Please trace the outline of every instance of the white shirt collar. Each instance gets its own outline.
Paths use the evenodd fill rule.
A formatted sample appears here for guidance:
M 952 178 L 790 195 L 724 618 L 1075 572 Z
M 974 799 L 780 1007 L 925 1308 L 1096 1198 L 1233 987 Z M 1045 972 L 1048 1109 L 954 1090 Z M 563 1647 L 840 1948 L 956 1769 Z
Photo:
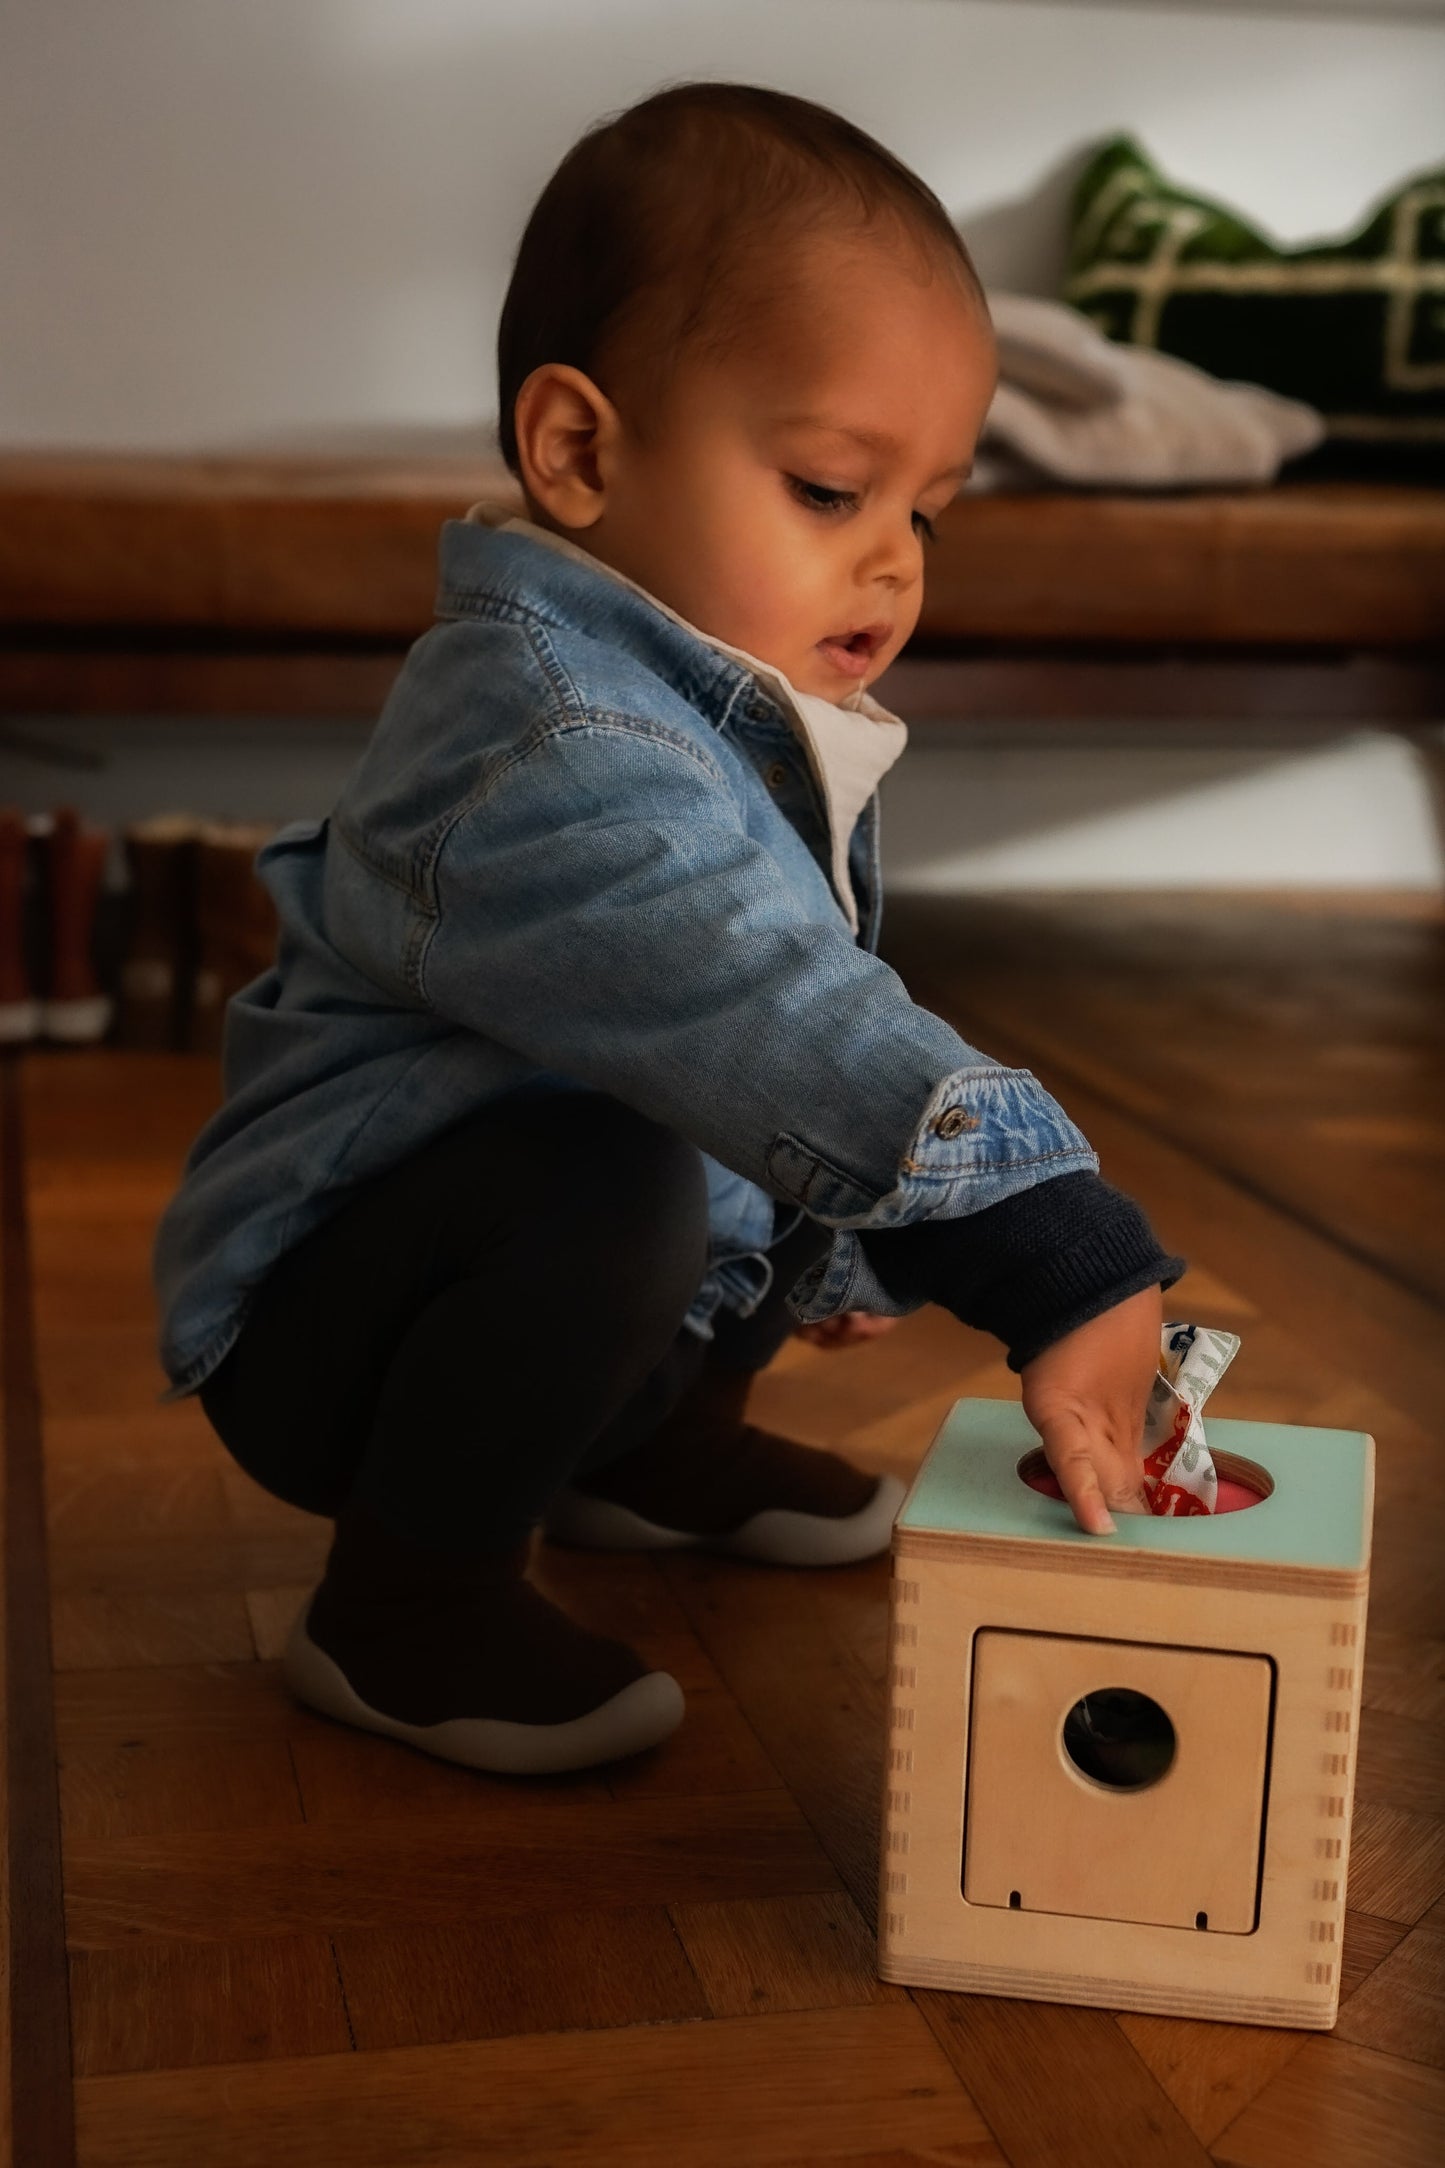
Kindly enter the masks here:
M 520 533 L 622 584 L 707 646 L 749 670 L 779 703 L 804 747 L 828 815 L 832 885 L 855 934 L 860 926 L 848 859 L 849 845 L 856 822 L 881 780 L 900 757 L 907 743 L 907 726 L 860 687 L 839 704 L 799 690 L 775 667 L 700 630 L 648 591 L 564 537 L 512 513 L 511 506 L 485 501 L 472 507 L 466 518 L 502 531 Z

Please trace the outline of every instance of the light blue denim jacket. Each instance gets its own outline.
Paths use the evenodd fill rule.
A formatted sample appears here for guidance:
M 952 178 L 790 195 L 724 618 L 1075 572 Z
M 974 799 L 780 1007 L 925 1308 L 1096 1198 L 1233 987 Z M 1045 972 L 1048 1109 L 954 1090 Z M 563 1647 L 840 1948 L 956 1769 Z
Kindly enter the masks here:
M 157 1239 L 163 1362 L 177 1392 L 195 1390 L 238 1337 L 249 1296 L 278 1259 L 354 1191 L 490 1100 L 521 1089 L 557 1093 L 556 1150 L 568 1151 L 567 1091 L 601 1089 L 688 1137 L 707 1157 L 711 1215 L 710 1264 L 687 1322 L 706 1337 L 719 1304 L 747 1315 L 769 1287 L 768 1247 L 805 1213 L 836 1231 L 831 1249 L 792 1294 L 799 1318 L 902 1310 L 871 1272 L 855 1231 L 968 1214 L 1052 1176 L 1097 1165 L 1086 1140 L 1030 1074 L 995 1064 L 919 1005 L 874 953 L 880 916 L 876 796 L 857 822 L 848 851 L 862 931 L 856 941 L 830 882 L 826 812 L 795 730 L 758 678 L 627 586 L 524 535 L 457 521 L 443 529 L 438 625 L 416 644 L 329 819 L 290 825 L 267 844 L 257 864 L 281 918 L 277 964 L 231 1002 L 224 1035 L 225 1103 L 197 1139 Z

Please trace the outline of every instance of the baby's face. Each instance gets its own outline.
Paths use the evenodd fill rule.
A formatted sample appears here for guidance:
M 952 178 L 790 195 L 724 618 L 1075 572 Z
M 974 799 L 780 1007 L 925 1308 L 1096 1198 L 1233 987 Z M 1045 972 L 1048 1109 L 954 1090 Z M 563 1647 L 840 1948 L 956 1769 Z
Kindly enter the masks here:
M 790 299 L 719 359 L 684 357 L 641 437 L 624 423 L 607 474 L 602 515 L 578 541 L 703 630 L 779 668 L 799 690 L 837 701 L 878 677 L 912 633 L 921 607 L 928 526 L 962 486 L 996 381 L 995 345 L 983 311 L 947 264 L 925 271 L 915 249 L 863 239 L 815 242 L 798 253 Z

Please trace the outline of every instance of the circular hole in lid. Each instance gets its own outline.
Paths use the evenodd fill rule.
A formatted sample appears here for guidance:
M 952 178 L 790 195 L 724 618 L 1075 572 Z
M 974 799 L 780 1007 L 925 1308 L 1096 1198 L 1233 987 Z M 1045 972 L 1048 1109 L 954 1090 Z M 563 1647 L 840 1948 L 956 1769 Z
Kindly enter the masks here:
M 1216 1451 L 1213 1455 L 1219 1485 L 1216 1515 L 1245 1510 L 1263 1503 L 1273 1494 L 1274 1481 L 1265 1469 L 1242 1456 Z M 1042 1495 L 1063 1502 L 1063 1492 L 1040 1446 L 1025 1454 L 1016 1467 L 1018 1475 L 1027 1486 Z

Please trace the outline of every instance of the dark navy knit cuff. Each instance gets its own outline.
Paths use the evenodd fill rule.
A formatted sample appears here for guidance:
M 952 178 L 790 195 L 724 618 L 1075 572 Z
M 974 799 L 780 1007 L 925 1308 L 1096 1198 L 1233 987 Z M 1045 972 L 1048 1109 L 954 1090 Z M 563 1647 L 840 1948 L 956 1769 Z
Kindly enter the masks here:
M 1053 1342 L 1148 1286 L 1172 1286 L 1185 1270 L 1184 1259 L 1164 1252 L 1139 1205 L 1095 1174 L 1082 1171 L 1053 1178 L 972 1215 L 889 1230 L 859 1230 L 859 1239 L 878 1279 L 896 1299 L 935 1301 L 967 1323 L 996 1335 L 1007 1347 L 1009 1367 L 1017 1371 Z

